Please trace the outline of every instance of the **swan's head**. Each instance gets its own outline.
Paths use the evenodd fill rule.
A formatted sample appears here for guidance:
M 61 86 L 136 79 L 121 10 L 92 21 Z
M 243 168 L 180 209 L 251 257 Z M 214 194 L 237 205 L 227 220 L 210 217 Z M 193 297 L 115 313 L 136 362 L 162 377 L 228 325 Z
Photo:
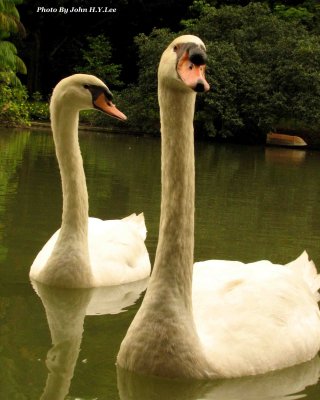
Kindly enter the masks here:
M 99 79 L 93 75 L 81 74 L 75 74 L 61 80 L 54 89 L 52 95 L 50 107 L 53 107 L 59 103 L 66 107 L 71 107 L 78 110 L 78 111 L 88 109 L 97 109 L 111 116 L 121 120 L 126 120 L 127 118 L 112 102 L 113 96 L 108 87 Z
M 163 84 L 167 84 L 176 89 L 183 89 L 192 90 L 196 92 L 203 92 L 208 91 L 210 87 L 205 77 L 205 73 L 206 61 L 207 59 L 205 46 L 201 39 L 196 36 L 190 35 L 184 35 L 175 39 L 167 48 L 162 55 L 159 66 L 158 73 L 159 82 Z

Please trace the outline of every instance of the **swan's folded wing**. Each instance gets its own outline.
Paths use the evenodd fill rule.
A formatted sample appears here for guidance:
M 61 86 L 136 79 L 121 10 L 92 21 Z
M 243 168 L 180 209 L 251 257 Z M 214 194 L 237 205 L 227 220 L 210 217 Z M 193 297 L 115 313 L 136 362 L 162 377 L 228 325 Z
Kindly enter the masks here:
M 317 271 L 316 267 L 313 261 L 309 259 L 309 256 L 305 250 L 297 259 L 285 265 L 299 275 L 306 283 L 309 287 L 311 291 L 315 294 L 317 301 L 320 301 L 320 296 L 318 291 L 320 288 L 320 276 Z
M 139 232 L 143 240 L 145 240 L 146 239 L 147 231 L 145 223 L 145 220 L 143 212 L 141 212 L 141 213 L 137 215 L 134 213 L 122 219 L 122 221 L 123 221 L 129 224 L 135 229 Z
M 219 375 L 227 377 L 230 371 L 239 376 L 259 374 L 271 370 L 287 367 L 310 359 L 316 355 L 320 345 L 320 318 L 319 309 L 314 294 L 304 280 L 294 271 L 290 268 L 265 261 L 249 264 L 216 260 L 195 264 L 193 279 L 193 301 L 194 317 L 198 334 L 208 354 L 208 359 L 215 360 L 215 365 L 220 367 Z
M 102 287 L 104 282 L 106 286 L 125 283 L 146 278 L 150 274 L 151 268 L 149 257 L 145 244 L 140 231 L 131 221 L 123 220 L 112 220 L 104 221 L 94 218 L 89 218 L 89 247 L 90 261 L 94 278 Z

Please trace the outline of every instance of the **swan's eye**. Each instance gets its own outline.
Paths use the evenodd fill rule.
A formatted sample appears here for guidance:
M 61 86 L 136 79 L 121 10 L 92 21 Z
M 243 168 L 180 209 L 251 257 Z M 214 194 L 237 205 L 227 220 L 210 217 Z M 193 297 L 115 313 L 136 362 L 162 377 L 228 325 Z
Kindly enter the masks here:
M 173 48 L 174 52 L 177 52 L 180 46 L 179 45 L 175 45 Z
M 86 89 L 89 89 L 89 85 L 86 84 L 82 86 Z
M 194 66 L 195 65 L 191 63 L 189 66 L 189 70 L 192 70 Z

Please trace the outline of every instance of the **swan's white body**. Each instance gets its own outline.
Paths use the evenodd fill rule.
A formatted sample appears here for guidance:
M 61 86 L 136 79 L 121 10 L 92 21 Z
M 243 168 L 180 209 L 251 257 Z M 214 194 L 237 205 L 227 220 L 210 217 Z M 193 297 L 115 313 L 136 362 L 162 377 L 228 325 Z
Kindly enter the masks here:
M 194 312 L 194 320 L 201 343 L 209 360 L 214 360 L 214 368 L 218 376 L 228 377 L 254 375 L 291 366 L 309 360 L 315 356 L 320 346 L 320 323 L 317 292 L 320 282 L 313 264 L 309 259 L 305 251 L 297 260 L 285 266 L 263 261 L 247 264 L 238 262 L 214 260 L 194 264 L 192 301 Z
M 52 129 L 61 176 L 63 195 L 63 211 L 61 228 L 52 236 L 39 253 L 33 263 L 30 270 L 30 279 L 54 286 L 74 288 L 118 285 L 146 278 L 150 273 L 151 268 L 148 254 L 145 246 L 146 230 L 143 214 L 133 215 L 120 220 L 105 221 L 94 218 L 88 218 L 88 197 L 82 159 L 78 139 L 78 130 L 79 110 L 96 107 L 107 113 L 120 119 L 126 118 L 111 102 L 112 96 L 105 84 L 94 76 L 77 74 L 60 81 L 53 92 L 50 107 Z
M 95 287 L 117 285 L 123 284 L 146 278 L 150 273 L 150 262 L 148 254 L 145 247 L 144 240 L 146 236 L 146 231 L 143 214 L 133 215 L 120 220 L 104 220 L 90 217 L 88 220 L 88 242 L 91 276 L 89 287 Z M 48 241 L 38 254 L 32 265 L 30 273 L 31 278 L 39 281 L 41 280 L 36 278 L 40 276 L 51 255 L 57 241 L 60 232 L 60 228 Z M 61 272 L 54 269 L 51 270 L 52 278 L 47 274 L 43 280 L 50 284 L 50 282 L 60 278 Z M 66 261 L 66 257 L 61 249 L 61 263 L 64 269 L 64 278 L 67 282 L 68 264 Z M 77 272 L 70 268 L 70 276 L 71 286 Z
M 227 261 L 209 261 L 193 264 L 194 228 L 194 167 L 193 120 L 195 99 L 194 84 L 179 75 L 180 60 L 190 59 L 190 69 L 203 65 L 201 53 L 205 47 L 199 38 L 188 35 L 176 39 L 164 52 L 160 62 L 158 76 L 162 139 L 162 195 L 159 239 L 154 267 L 144 300 L 121 345 L 118 357 L 118 365 L 126 370 L 172 378 L 187 378 L 208 379 L 255 375 L 301 363 L 311 359 L 317 354 L 320 346 L 320 316 L 317 302 L 320 280 L 314 265 L 305 252 L 296 260 L 286 266 L 278 265 L 265 261 L 249 264 Z M 200 72 L 200 86 L 205 89 L 204 77 Z M 198 61 L 199 66 L 192 63 L 191 54 L 193 59 Z

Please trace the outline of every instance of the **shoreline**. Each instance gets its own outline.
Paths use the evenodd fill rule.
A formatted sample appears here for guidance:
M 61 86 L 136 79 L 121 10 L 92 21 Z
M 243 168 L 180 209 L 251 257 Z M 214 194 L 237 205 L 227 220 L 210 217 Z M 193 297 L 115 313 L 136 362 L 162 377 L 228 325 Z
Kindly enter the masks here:
M 79 124 L 79 131 L 85 132 L 87 131 L 110 134 L 117 133 L 133 136 L 146 137 L 160 137 L 160 133 L 148 133 L 140 131 L 133 131 L 132 128 L 130 129 L 118 126 L 110 126 L 106 127 L 98 126 L 94 126 L 86 124 Z M 204 137 L 200 135 L 195 134 L 195 141 L 204 141 L 210 143 L 230 143 L 242 145 L 246 145 L 250 146 L 255 145 L 266 147 L 280 147 L 289 149 L 293 147 L 287 146 L 270 144 L 266 141 L 265 143 L 261 142 L 257 143 L 248 142 L 248 143 L 235 140 L 225 139 L 227 140 L 221 140 L 221 138 Z M 39 121 L 32 121 L 30 126 L 20 125 L 22 126 L 3 126 L 3 128 L 22 129 L 46 130 L 51 131 L 51 125 L 49 121 L 37 122 Z M 313 150 L 320 151 L 320 146 L 318 143 L 310 144 L 310 141 L 306 146 L 298 147 L 298 146 L 293 148 L 300 151 L 309 150 Z M 288 131 L 284 133 L 284 134 L 288 134 Z

